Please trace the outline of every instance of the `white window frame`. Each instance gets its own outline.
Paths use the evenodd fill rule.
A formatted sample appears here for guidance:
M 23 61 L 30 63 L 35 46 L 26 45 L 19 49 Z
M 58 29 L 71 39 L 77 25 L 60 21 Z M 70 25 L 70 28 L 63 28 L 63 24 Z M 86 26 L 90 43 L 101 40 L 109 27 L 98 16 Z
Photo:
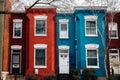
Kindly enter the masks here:
M 69 37 L 69 33 L 68 30 L 69 32 L 68 25 L 69 20 L 67 19 L 60 19 L 59 22 L 59 35 L 60 39 L 68 39 Z M 66 36 L 62 36 L 61 25 L 62 24 L 66 24 L 67 26 L 67 32 Z
M 47 68 L 47 44 L 34 44 L 34 68 Z M 40 66 L 35 65 L 35 61 L 36 55 L 35 57 L 36 53 L 36 49 L 45 49 L 45 65 L 44 66 L 42 65 L 38 65 Z
M 13 19 L 13 38 L 22 38 L 22 23 L 23 20 L 21 19 Z M 21 25 L 20 29 L 21 27 L 20 36 L 16 36 L 14 35 L 15 31 L 15 26 L 16 28 L 15 24 L 17 23 L 21 23 L 20 25 Z
M 21 72 L 21 57 L 22 53 L 21 55 L 22 51 L 22 46 L 20 45 L 12 45 L 11 48 L 11 61 L 12 59 L 13 50 L 20 50 L 20 74 Z M 12 74 L 12 60 L 11 62 L 10 66 L 11 64 L 10 71 Z
M 34 36 L 47 36 L 47 16 L 45 15 L 41 15 L 37 16 L 34 16 Z M 36 31 L 36 20 L 44 20 L 45 22 L 45 34 L 37 34 Z
M 109 24 L 108 22 L 109 34 L 109 39 L 118 39 L 118 27 L 116 22 L 110 22 Z M 110 35 L 110 31 L 111 31 L 114 30 L 116 31 L 116 37 L 111 37 Z M 112 27 L 112 25 L 113 25 L 113 26 Z
M 98 33 L 97 30 L 98 32 L 97 28 L 98 28 L 97 24 L 97 20 L 98 16 L 93 16 L 89 15 L 84 17 L 85 19 L 85 36 L 96 37 L 98 36 Z M 86 25 L 87 27 L 86 23 L 88 21 L 95 21 L 96 23 L 96 34 L 87 34 L 87 31 L 86 28 L 87 30 Z
M 98 51 L 99 45 L 97 44 L 87 44 L 85 45 L 86 51 L 86 67 L 89 68 L 99 68 L 99 56 Z M 87 50 L 96 50 L 97 52 L 97 65 L 95 66 L 89 66 L 87 60 Z

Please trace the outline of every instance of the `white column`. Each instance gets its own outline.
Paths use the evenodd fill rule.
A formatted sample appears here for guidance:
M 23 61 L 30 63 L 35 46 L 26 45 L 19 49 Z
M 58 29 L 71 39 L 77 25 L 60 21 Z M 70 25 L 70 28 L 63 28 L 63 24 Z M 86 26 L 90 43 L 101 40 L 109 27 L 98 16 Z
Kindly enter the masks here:
M 10 72 L 4 71 L 2 71 L 1 74 L 1 78 L 2 80 L 6 80 L 6 78 L 9 73 Z

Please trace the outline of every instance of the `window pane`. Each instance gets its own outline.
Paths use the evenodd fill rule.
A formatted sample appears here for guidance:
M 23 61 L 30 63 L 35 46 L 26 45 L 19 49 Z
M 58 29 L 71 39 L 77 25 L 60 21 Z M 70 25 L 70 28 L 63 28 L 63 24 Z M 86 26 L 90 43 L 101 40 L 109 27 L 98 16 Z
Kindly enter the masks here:
M 88 58 L 88 66 L 97 66 L 97 58 Z
M 65 24 L 61 24 L 61 25 L 60 29 L 61 27 L 60 36 L 66 38 L 64 37 L 68 37 L 68 33 L 67 24 L 63 23 Z
M 96 22 L 94 21 L 86 21 L 86 27 L 97 27 L 95 26 Z
M 60 53 L 68 53 L 68 50 L 60 50 Z
M 45 66 L 45 49 L 36 49 L 36 63 L 34 63 L 38 66 Z
M 13 56 L 13 65 L 14 63 L 17 64 L 19 63 L 19 55 L 15 54 Z
M 14 25 L 14 36 L 16 37 L 20 37 L 21 35 L 22 25 L 23 24 L 19 22 L 15 22 Z
M 36 34 L 45 34 L 45 20 L 36 20 Z
M 87 50 L 87 57 L 97 57 L 97 51 L 95 50 Z
M 96 21 L 86 21 L 86 33 L 89 34 L 96 34 Z
M 67 24 L 61 24 L 61 31 L 67 31 Z
M 110 33 L 110 37 L 117 37 L 117 32 L 115 30 L 111 30 Z

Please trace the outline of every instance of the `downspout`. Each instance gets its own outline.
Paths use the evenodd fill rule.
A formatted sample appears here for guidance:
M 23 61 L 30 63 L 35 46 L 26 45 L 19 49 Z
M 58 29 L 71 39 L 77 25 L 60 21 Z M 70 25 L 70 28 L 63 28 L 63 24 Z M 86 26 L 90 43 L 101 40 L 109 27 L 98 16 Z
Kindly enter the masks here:
M 76 25 L 76 15 L 75 18 L 75 43 L 76 41 L 75 45 L 76 57 L 76 69 L 78 69 L 77 56 L 77 38 Z

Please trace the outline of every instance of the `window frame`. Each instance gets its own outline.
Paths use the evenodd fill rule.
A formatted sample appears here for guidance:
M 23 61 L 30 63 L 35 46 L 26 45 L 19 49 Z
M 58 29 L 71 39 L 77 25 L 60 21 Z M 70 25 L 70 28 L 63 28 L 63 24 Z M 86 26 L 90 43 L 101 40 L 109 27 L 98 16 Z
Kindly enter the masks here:
M 34 68 L 47 68 L 47 45 L 45 44 L 34 44 Z M 45 49 L 45 65 L 44 66 L 42 65 L 36 65 L 36 49 Z
M 108 29 L 109 39 L 118 39 L 119 38 L 118 35 L 118 26 L 117 22 L 109 22 L 108 25 Z M 112 31 L 112 28 L 115 32 L 116 30 L 116 37 L 111 37 L 110 31 Z M 113 27 L 110 26 L 113 24 Z M 114 24 L 115 24 L 115 25 L 114 26 Z
M 37 16 L 34 16 L 34 36 L 47 36 L 47 16 L 45 15 L 41 15 Z M 38 33 L 40 34 L 36 33 L 36 20 L 44 20 L 45 22 L 45 34 L 44 34 Z
M 98 32 L 97 27 L 98 29 L 97 20 L 98 16 L 92 16 L 89 15 L 84 17 L 85 19 L 85 36 L 87 37 L 88 36 L 93 37 L 97 37 L 98 36 Z M 87 23 L 86 25 L 87 21 L 95 21 L 96 25 L 95 23 L 96 27 L 95 26 L 96 30 L 95 32 L 97 33 L 93 34 L 87 34 Z
M 59 22 L 59 38 L 62 39 L 68 39 L 69 37 L 69 27 L 68 29 L 69 24 L 68 26 L 69 20 L 67 19 L 60 19 Z M 62 36 L 61 26 L 62 24 L 66 24 L 67 25 L 66 28 L 67 26 L 67 31 L 65 32 L 67 32 L 66 36 Z
M 22 38 L 22 22 L 23 20 L 22 19 L 13 19 L 13 38 Z M 15 27 L 16 27 L 15 24 L 19 23 L 21 26 L 20 26 L 21 29 L 20 29 L 20 36 L 15 36 L 14 32 L 15 33 Z M 21 23 L 21 24 L 20 23 Z
M 98 50 L 99 46 L 98 44 L 87 44 L 85 45 L 86 51 L 86 67 L 89 68 L 99 68 L 99 54 Z M 88 61 L 87 58 L 88 60 L 87 55 L 87 50 L 96 50 L 97 54 L 96 52 L 97 56 L 96 59 L 97 57 L 97 64 L 98 65 L 94 66 L 90 65 L 92 66 L 88 65 Z

